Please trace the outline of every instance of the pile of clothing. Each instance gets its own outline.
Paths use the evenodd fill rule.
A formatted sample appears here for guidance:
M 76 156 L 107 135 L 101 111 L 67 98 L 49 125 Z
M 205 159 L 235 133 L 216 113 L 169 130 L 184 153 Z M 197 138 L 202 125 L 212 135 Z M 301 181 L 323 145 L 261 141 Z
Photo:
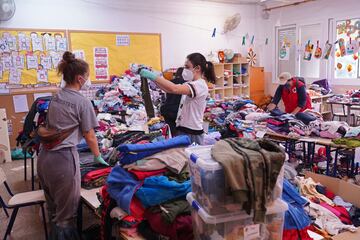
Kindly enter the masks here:
M 313 93 L 309 95 L 311 96 L 320 96 L 329 94 L 333 91 L 332 90 L 327 79 L 321 79 L 323 80 L 314 81 L 310 86 L 308 92 L 312 92 Z
M 193 239 L 192 219 L 190 213 L 190 207 L 185 198 L 187 193 L 191 192 L 191 186 L 189 178 L 188 159 L 184 151 L 184 147 L 190 146 L 190 139 L 186 136 L 181 136 L 170 139 L 152 143 L 138 144 L 123 144 L 118 147 L 119 154 L 118 158 L 119 164 L 113 168 L 107 179 L 107 184 L 101 191 L 102 233 L 102 239 L 110 239 L 113 231 L 132 237 L 136 237 L 140 234 L 147 239 L 159 239 L 163 236 L 173 239 Z
M 356 126 L 358 127 L 348 127 L 346 133 L 341 136 L 343 138 L 338 138 L 333 140 L 334 143 L 341 145 L 345 145 L 352 148 L 360 147 L 360 126 Z
M 268 202 L 277 199 L 272 196 L 280 195 L 281 190 L 274 194 L 278 177 L 285 160 L 285 151 L 278 145 L 269 140 L 261 139 L 254 140 L 241 138 L 228 138 L 230 139 L 221 140 L 214 145 L 211 151 L 214 160 L 220 163 L 224 169 L 225 174 L 225 178 L 229 187 L 234 200 L 244 210 L 249 214 L 254 210 L 254 222 L 264 222 L 266 209 Z
M 292 240 L 302 239 L 311 240 L 307 230 L 309 230 L 318 234 L 324 237 L 324 239 L 331 239 L 331 237 L 345 231 L 349 231 L 354 232 L 360 225 L 360 209 L 350 203 L 346 202 L 339 196 L 337 196 L 324 186 L 314 182 L 312 178 L 296 177 L 292 183 L 285 179 L 284 181 L 283 200 L 288 203 L 289 209 L 285 215 L 285 219 L 283 239 Z
M 112 76 L 109 84 L 97 91 L 96 98 L 93 102 L 100 113 L 108 113 L 122 116 L 122 123 L 128 126 L 142 126 L 148 121 L 144 102 L 141 95 L 141 82 L 140 75 L 129 70 L 128 70 L 121 76 Z M 152 101 L 152 107 L 158 111 L 164 94 L 156 85 L 156 84 L 150 81 L 148 87 Z

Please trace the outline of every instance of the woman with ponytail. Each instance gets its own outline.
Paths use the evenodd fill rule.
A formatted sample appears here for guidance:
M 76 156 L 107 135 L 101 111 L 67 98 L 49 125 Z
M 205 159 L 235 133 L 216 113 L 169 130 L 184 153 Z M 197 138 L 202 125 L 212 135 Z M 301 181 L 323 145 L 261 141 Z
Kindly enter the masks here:
M 91 102 L 79 92 L 82 89 L 88 89 L 91 83 L 89 79 L 89 65 L 84 60 L 78 59 L 70 52 L 65 52 L 61 61 L 58 67 L 58 73 L 62 75 L 65 86 L 52 98 L 47 115 L 46 126 L 44 131 L 51 132 L 55 132 L 63 137 L 56 137 L 55 141 L 42 141 L 38 159 L 37 170 L 42 187 L 44 191 L 49 213 L 49 218 L 51 225 L 51 235 L 50 239 L 65 240 L 69 239 L 73 240 L 80 239 L 76 225 L 76 215 L 80 200 L 80 170 L 79 157 L 76 146 L 80 141 L 84 137 L 90 149 L 94 155 L 94 161 L 100 162 L 106 164 L 100 154 L 97 140 L 94 130 L 98 125 L 97 119 Z M 40 140 L 42 136 L 39 131 Z
M 140 75 L 153 81 L 164 91 L 172 94 L 183 95 L 179 107 L 176 123 L 177 131 L 177 135 L 188 135 L 192 142 L 202 145 L 204 136 L 203 125 L 204 112 L 206 107 L 206 100 L 208 96 L 208 87 L 206 81 L 214 83 L 215 81 L 215 75 L 213 63 L 207 61 L 203 55 L 199 53 L 193 53 L 188 55 L 184 66 L 182 76 L 186 83 L 179 85 L 177 85 L 155 74 L 155 73 L 145 69 L 141 70 Z

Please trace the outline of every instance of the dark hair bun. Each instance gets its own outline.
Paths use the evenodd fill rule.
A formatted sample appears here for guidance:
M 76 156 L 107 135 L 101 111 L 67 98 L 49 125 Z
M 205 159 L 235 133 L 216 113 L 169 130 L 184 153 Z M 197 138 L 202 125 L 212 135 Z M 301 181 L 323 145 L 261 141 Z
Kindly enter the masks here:
M 71 63 L 75 61 L 75 55 L 72 53 L 68 51 L 66 51 L 63 55 L 63 61 L 65 61 L 67 63 Z

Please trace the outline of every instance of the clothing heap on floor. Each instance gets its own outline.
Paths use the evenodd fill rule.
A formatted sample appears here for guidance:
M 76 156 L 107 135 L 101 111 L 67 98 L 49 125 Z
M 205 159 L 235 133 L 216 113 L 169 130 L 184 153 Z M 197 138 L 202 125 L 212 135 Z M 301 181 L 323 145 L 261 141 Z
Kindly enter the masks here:
M 187 193 L 191 192 L 191 186 L 188 167 L 188 159 L 184 151 L 184 147 L 190 146 L 190 139 L 186 136 L 181 136 L 170 139 L 151 143 L 137 144 L 125 144 L 121 145 L 117 148 L 120 153 L 118 157 L 119 164 L 113 168 L 107 179 L 107 185 L 102 188 L 101 192 L 102 232 L 102 239 L 111 239 L 112 231 L 130 236 L 135 237 L 140 233 L 145 239 L 153 239 L 154 235 L 158 237 L 163 236 L 173 239 L 193 239 L 193 235 L 192 222 L 190 212 L 190 207 L 185 198 Z M 116 215 L 116 219 L 110 217 Z
M 301 177 L 291 174 L 286 173 L 287 169 L 286 168 L 282 197 L 288 204 L 289 209 L 285 214 L 285 218 L 283 239 L 290 240 L 296 240 L 300 239 L 305 240 L 311 240 L 307 230 L 309 230 L 321 235 L 326 239 L 331 239 L 331 236 L 337 235 L 344 231 L 348 231 L 352 232 L 356 231 L 356 227 L 360 227 L 360 209 L 350 203 L 346 202 L 339 196 L 337 196 L 324 186 L 313 181 L 313 179 Z

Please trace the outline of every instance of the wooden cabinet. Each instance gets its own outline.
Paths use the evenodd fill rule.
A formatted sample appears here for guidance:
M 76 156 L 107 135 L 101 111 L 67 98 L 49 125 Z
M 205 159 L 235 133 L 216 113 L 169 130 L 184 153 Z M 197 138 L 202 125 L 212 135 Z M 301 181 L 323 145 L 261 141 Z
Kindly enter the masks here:
M 264 68 L 262 67 L 250 67 L 249 75 L 250 79 L 250 99 L 254 101 L 255 104 L 258 104 L 265 95 L 265 81 Z

